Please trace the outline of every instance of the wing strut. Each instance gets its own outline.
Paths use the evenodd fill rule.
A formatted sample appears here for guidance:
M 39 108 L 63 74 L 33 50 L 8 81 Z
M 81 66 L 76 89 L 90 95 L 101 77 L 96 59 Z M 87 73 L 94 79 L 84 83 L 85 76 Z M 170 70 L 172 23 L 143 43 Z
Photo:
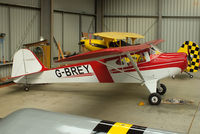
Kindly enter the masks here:
M 132 75 L 117 68 L 111 65 L 106 63 L 99 60 L 98 62 L 102 64 L 110 67 L 114 69 L 115 69 L 123 74 L 128 75 L 131 77 L 133 77 L 133 78 L 138 80 L 144 82 L 143 80 L 139 79 Z
M 132 64 L 136 70 L 139 76 L 143 81 L 144 83 L 145 81 L 137 65 L 134 61 L 131 55 L 129 54 L 131 53 L 126 53 L 127 56 Z
M 158 80 L 157 79 L 147 80 L 146 82 L 140 71 L 137 65 L 134 61 L 130 54 L 131 53 L 126 53 L 127 56 L 132 64 L 136 70 L 139 76 L 143 81 L 144 83 L 142 84 L 146 84 L 145 85 L 151 94 L 154 93 L 156 93 L 157 87 L 158 83 L 157 85 Z

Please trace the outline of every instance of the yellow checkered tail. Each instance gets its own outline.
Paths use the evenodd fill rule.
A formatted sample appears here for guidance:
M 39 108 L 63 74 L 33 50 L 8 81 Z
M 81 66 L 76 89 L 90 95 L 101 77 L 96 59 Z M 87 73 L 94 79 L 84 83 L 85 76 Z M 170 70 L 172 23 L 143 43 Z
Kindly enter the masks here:
M 199 46 L 195 43 L 194 43 L 191 41 L 185 41 L 182 45 L 178 51 L 179 52 L 183 52 L 187 54 L 188 58 L 188 66 L 185 71 L 188 72 L 197 72 L 199 67 L 199 57 L 200 59 Z

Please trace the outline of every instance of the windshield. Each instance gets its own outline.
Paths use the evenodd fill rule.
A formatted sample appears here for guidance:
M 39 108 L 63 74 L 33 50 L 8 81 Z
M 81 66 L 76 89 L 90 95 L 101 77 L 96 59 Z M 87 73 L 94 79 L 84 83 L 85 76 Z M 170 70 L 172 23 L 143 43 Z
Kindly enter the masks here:
M 153 46 L 153 44 L 150 50 L 150 54 L 158 54 L 163 53 L 157 46 Z

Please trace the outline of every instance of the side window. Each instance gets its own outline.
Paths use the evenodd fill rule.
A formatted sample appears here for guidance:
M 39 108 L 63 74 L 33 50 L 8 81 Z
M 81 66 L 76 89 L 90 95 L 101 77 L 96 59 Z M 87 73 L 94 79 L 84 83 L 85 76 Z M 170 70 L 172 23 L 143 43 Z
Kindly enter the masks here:
M 135 62 L 140 63 L 148 61 L 150 61 L 150 58 L 148 52 L 143 53 L 145 54 L 142 53 L 138 54 L 133 54 L 131 55 L 134 61 Z M 116 62 L 116 64 L 120 65 L 124 65 L 127 66 L 131 63 L 129 58 L 125 57 L 121 58 L 119 58 Z
M 144 52 L 144 56 L 146 60 L 146 62 L 149 62 L 150 60 L 150 56 L 148 52 Z

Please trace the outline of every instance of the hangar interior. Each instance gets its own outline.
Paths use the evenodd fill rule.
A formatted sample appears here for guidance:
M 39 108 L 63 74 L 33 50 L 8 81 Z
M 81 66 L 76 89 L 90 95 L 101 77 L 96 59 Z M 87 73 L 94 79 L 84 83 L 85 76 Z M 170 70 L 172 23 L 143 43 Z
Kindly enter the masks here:
M 30 92 L 24 92 L 23 85 L 12 84 L 12 79 L 7 79 L 10 77 L 12 69 L 12 60 L 15 52 L 20 49 L 22 45 L 39 41 L 41 37 L 48 40 L 50 46 L 47 50 L 50 56 L 44 57 L 43 61 L 49 61 L 49 67 L 53 68 L 59 66 L 52 61 L 58 54 L 58 50 L 55 44 L 54 39 L 59 43 L 63 52 L 72 53 L 80 51 L 79 43 L 83 33 L 108 32 L 126 32 L 137 33 L 146 37 L 143 39 L 137 39 L 141 43 L 157 39 L 164 39 L 165 41 L 158 46 L 163 52 L 177 52 L 184 41 L 192 41 L 199 45 L 200 41 L 200 0 L 72 0 L 0 0 L 0 33 L 5 33 L 5 37 L 1 39 L 0 55 L 1 60 L 0 69 L 0 117 L 2 118 L 12 112 L 21 108 L 37 108 L 57 112 L 79 115 L 96 118 L 136 124 L 153 128 L 183 133 L 196 134 L 200 134 L 199 126 L 200 116 L 199 81 L 200 77 L 199 72 L 194 73 L 194 78 L 190 78 L 184 74 L 179 75 L 174 79 L 168 78 L 161 80 L 169 89 L 163 99 L 174 98 L 180 98 L 184 100 L 190 100 L 194 103 L 181 105 L 177 104 L 162 104 L 158 106 L 152 106 L 148 104 L 146 100 L 148 93 L 145 89 L 145 87 L 138 84 L 128 84 L 78 83 L 59 84 L 37 85 L 32 86 Z M 144 106 L 139 106 L 138 102 L 144 102 Z

